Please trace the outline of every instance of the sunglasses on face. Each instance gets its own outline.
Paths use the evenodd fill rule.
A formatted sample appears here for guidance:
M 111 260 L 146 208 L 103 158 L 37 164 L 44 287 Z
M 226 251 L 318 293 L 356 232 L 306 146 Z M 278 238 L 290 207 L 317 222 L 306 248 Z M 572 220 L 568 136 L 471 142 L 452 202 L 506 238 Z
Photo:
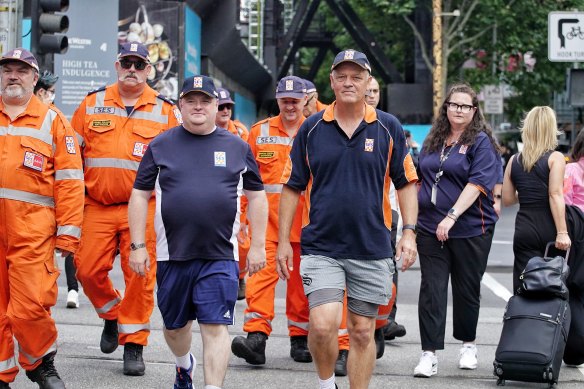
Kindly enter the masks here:
M 219 111 L 222 111 L 227 108 L 229 110 L 233 109 L 232 108 L 231 104 L 222 104 L 224 105 L 219 105 L 218 107 Z
M 131 69 L 132 65 L 134 65 L 135 70 L 143 70 L 147 67 L 147 63 L 143 61 L 134 61 L 123 59 L 119 61 L 122 68 L 125 69 Z

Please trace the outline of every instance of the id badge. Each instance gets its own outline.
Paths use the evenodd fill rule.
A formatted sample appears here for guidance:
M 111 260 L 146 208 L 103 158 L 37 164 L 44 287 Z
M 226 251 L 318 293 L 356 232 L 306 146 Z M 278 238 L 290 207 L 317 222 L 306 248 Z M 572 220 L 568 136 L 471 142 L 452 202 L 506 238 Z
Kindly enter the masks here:
M 431 196 L 431 200 L 432 204 L 436 206 L 437 187 L 437 186 L 435 183 L 432 187 Z

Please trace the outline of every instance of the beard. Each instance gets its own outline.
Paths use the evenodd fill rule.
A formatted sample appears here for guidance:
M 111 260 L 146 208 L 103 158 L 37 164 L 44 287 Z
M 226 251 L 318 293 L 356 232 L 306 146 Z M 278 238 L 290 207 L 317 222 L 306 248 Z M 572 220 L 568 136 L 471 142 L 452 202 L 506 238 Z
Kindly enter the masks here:
M 13 84 L 15 85 L 9 85 L 1 89 L 2 96 L 21 99 L 28 95 L 32 94 L 33 90 L 33 88 L 26 88 L 20 85 L 19 85 Z

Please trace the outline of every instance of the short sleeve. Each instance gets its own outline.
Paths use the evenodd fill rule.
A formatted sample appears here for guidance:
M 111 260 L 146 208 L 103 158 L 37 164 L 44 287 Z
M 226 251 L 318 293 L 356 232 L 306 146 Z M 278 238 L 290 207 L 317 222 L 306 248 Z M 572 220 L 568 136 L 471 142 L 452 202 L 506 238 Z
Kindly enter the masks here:
M 246 142 L 246 148 L 245 161 L 246 171 L 243 175 L 243 189 L 253 191 L 260 191 L 264 189 L 263 183 L 261 178 L 257 164 L 251 150 L 250 146 Z
M 472 158 L 469 173 L 469 183 L 481 187 L 485 191 L 491 191 L 498 181 L 501 170 L 500 163 L 496 162 L 500 159 L 489 139 L 483 132 L 473 147 L 475 148 Z
M 154 160 L 152 148 L 154 141 L 149 146 L 140 163 L 134 184 L 134 188 L 139 190 L 150 191 L 154 189 L 156 181 L 159 171 L 157 166 Z
M 390 130 L 390 134 L 393 140 L 393 147 L 391 151 L 390 172 L 390 177 L 396 189 L 400 189 L 411 182 L 417 182 L 418 178 L 413 160 L 408 148 L 403 128 L 397 119 L 391 116 L 387 119 L 387 124 Z

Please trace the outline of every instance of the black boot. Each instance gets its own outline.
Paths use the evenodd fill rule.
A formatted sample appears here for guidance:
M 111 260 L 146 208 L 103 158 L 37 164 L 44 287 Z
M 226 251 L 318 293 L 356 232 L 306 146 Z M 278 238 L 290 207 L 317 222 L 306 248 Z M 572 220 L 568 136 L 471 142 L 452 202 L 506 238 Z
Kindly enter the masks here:
M 138 344 L 132 343 L 127 343 L 124 345 L 123 366 L 123 374 L 131 376 L 140 376 L 144 375 L 145 371 L 145 366 L 142 355 L 143 351 L 143 346 Z
M 375 330 L 374 334 L 374 338 L 376 349 L 376 359 L 380 359 L 383 355 L 384 354 L 385 346 L 384 333 L 383 328 L 380 328 Z
M 335 375 L 338 376 L 346 376 L 347 374 L 347 363 L 349 350 L 339 350 L 338 358 L 337 359 L 335 365 Z
M 294 361 L 304 363 L 309 363 L 313 360 L 307 345 L 307 336 L 291 336 L 290 339 L 291 343 L 290 354 Z
M 102 332 L 100 344 L 100 348 L 102 352 L 108 354 L 113 352 L 117 349 L 118 345 L 118 330 L 117 319 L 111 320 L 106 319 L 104 323 L 104 327 Z
M 396 323 L 395 321 L 391 321 L 389 324 L 384 327 L 383 326 L 384 334 L 384 339 L 387 340 L 392 340 L 396 338 L 397 337 L 402 337 L 406 335 L 406 330 L 404 326 Z
M 56 353 L 55 351 L 44 356 L 40 365 L 31 371 L 26 371 L 26 374 L 29 379 L 39 385 L 39 389 L 65 389 L 65 385 L 59 376 L 54 365 L 54 357 Z
M 246 287 L 246 283 L 245 278 L 243 278 L 239 280 L 238 291 L 237 300 L 241 300 L 245 299 Z
M 233 339 L 231 347 L 232 351 L 237 357 L 245 359 L 247 363 L 255 365 L 261 365 L 266 363 L 265 351 L 266 343 L 268 336 L 262 332 L 249 332 L 246 338 L 242 336 L 238 336 Z
M 3 381 L 0 381 L 0 389 L 10 389 L 10 388 L 9 384 Z

